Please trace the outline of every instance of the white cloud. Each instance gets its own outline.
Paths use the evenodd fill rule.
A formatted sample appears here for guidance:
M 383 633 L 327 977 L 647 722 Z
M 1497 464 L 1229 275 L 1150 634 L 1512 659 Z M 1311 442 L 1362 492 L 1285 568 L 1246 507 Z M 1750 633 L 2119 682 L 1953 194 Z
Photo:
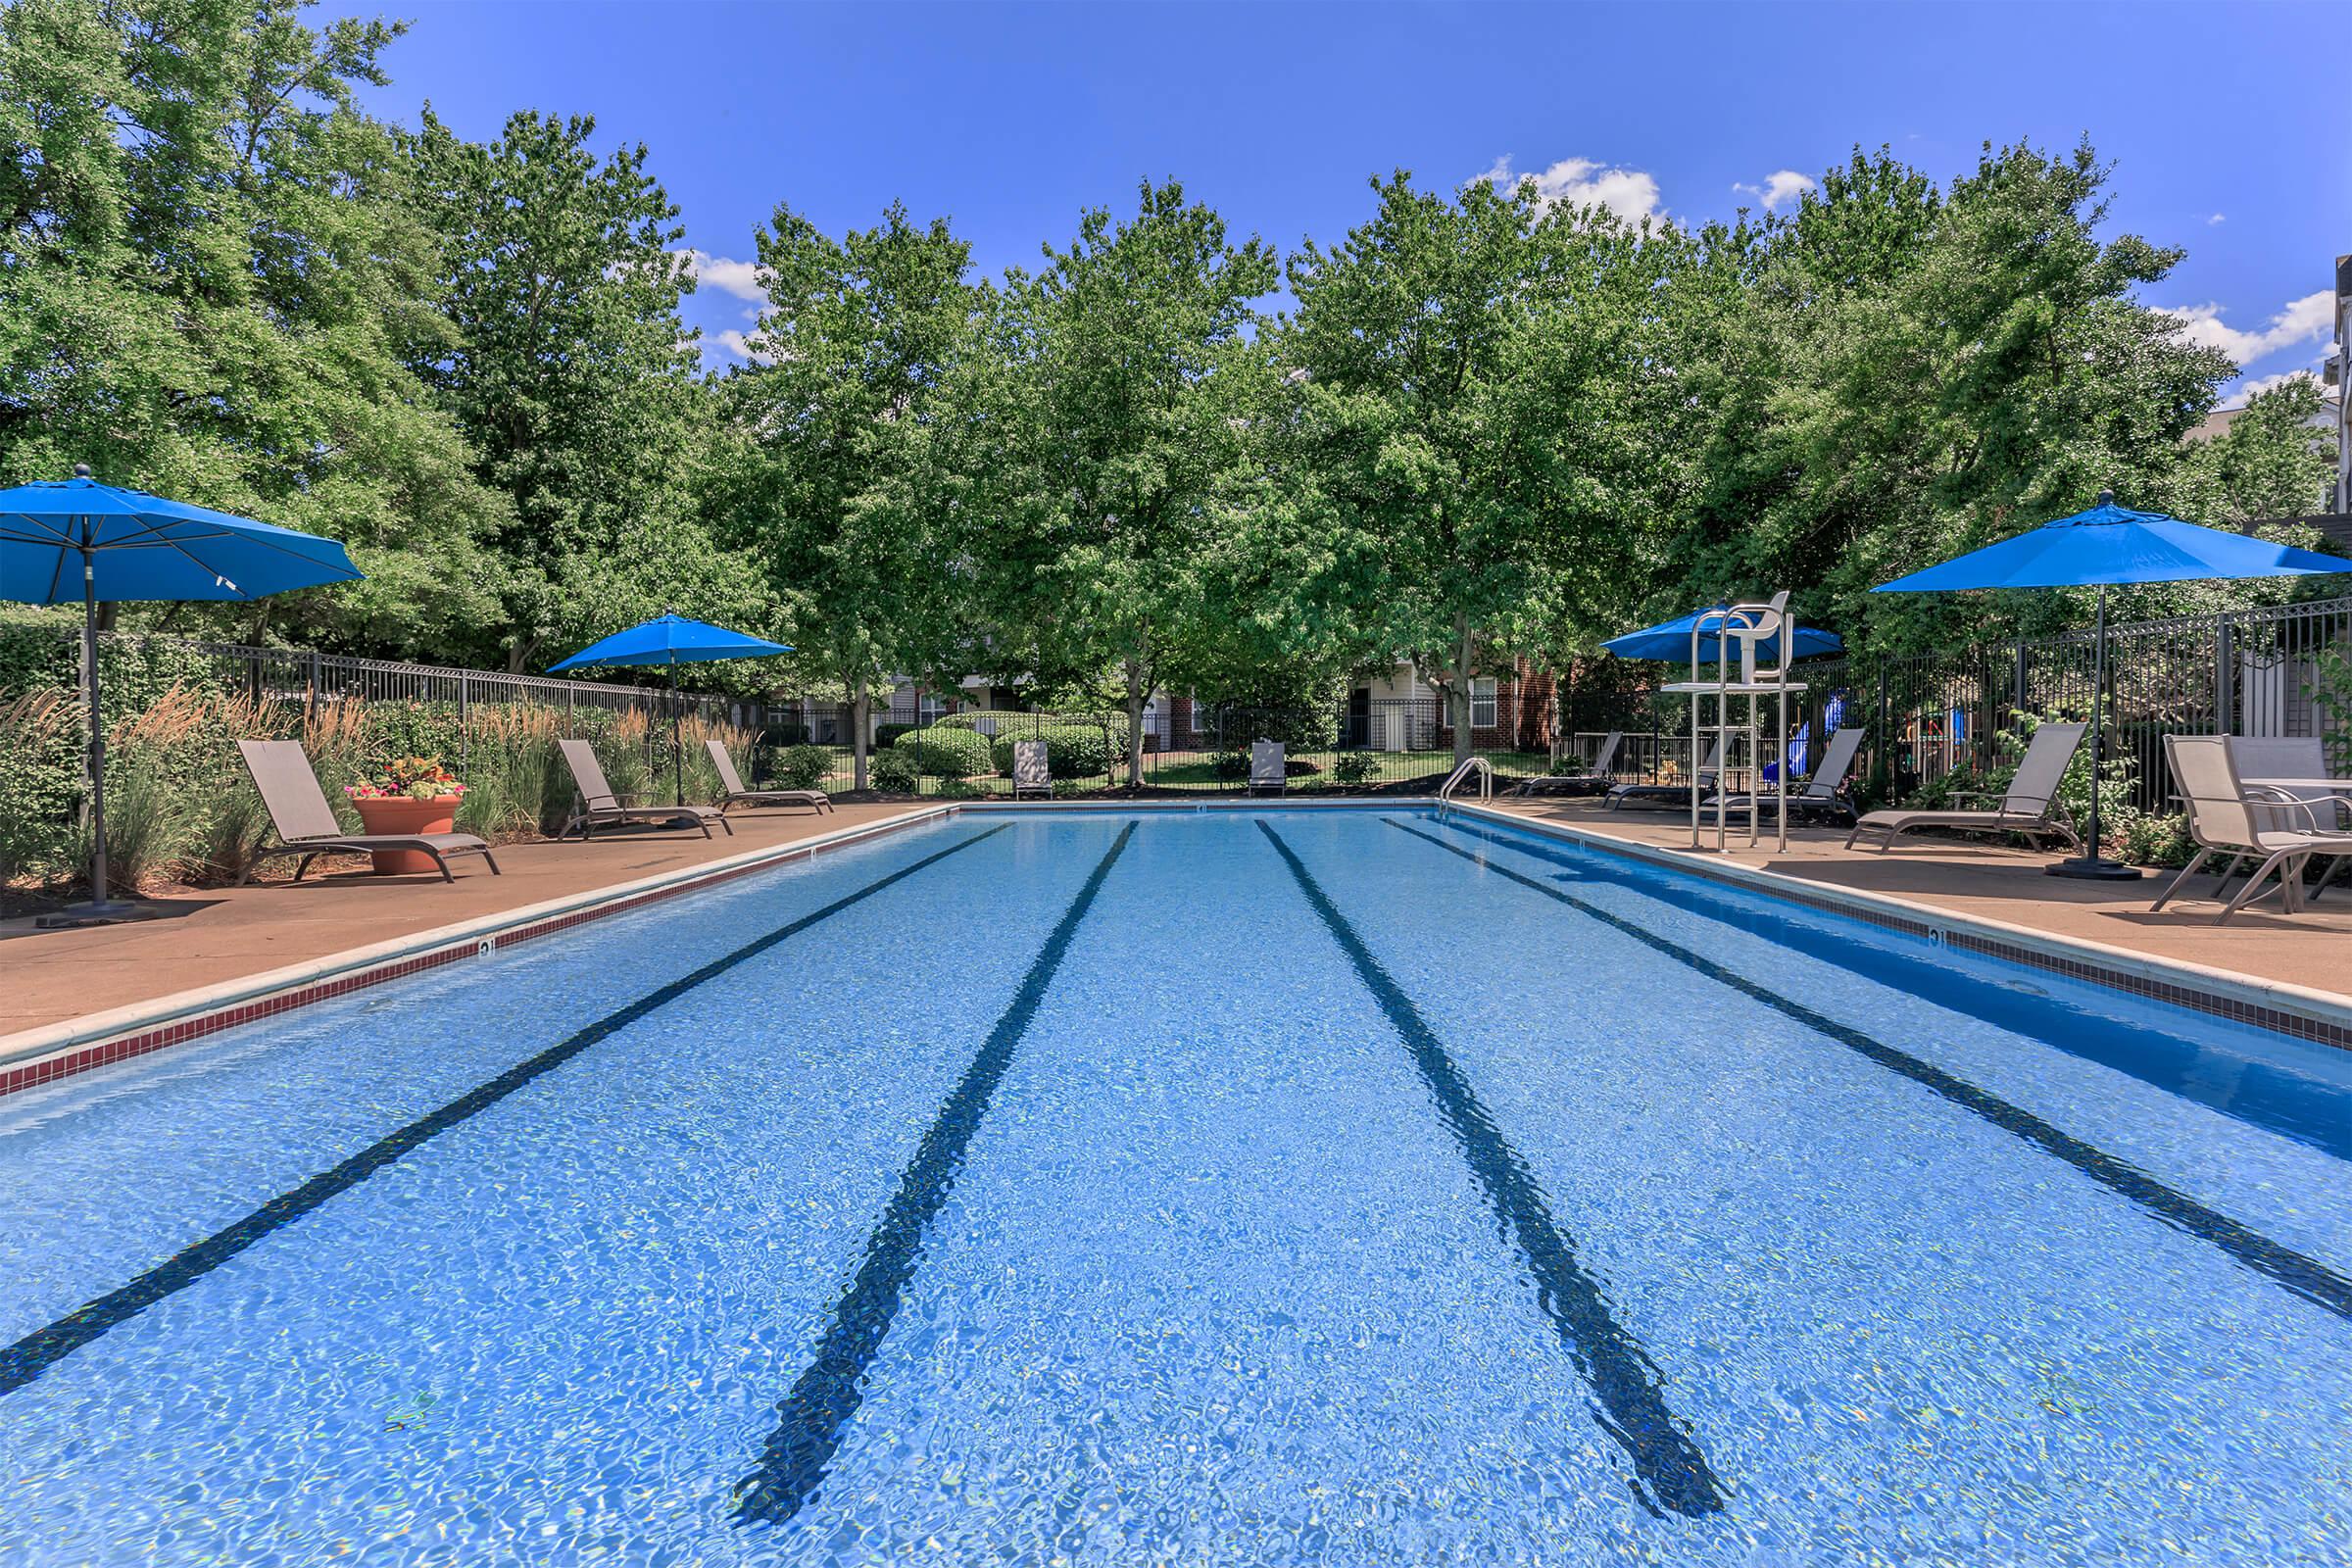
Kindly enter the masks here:
M 2260 331 L 2247 332 L 2222 322 L 2223 306 L 2213 303 L 2166 310 L 2180 321 L 2180 335 L 2193 344 L 2220 349 L 2241 367 L 2289 347 L 2329 335 L 2332 330 L 2332 292 L 2319 291 L 2291 302 Z
M 1732 188 L 1736 192 L 1758 197 L 1767 211 L 1776 211 L 1785 204 L 1792 204 L 1804 194 L 1818 188 L 1818 182 L 1809 176 L 1795 171 L 1784 170 L 1771 173 L 1761 185 L 1735 183 Z
M 1513 172 L 1507 154 L 1477 178 L 1500 189 L 1513 189 L 1530 182 L 1545 206 L 1565 202 L 1577 206 L 1600 206 L 1631 224 L 1645 219 L 1663 220 L 1666 216 L 1659 205 L 1659 188 L 1653 175 L 1642 171 L 1604 168 L 1591 160 L 1578 158 L 1563 160 L 1539 172 Z
M 2206 220 L 2209 226 L 2223 224 L 2226 220 L 2226 215 L 2217 211 Z
M 722 361 L 729 359 L 757 364 L 770 363 L 771 356 L 756 352 L 747 333 L 734 329 L 724 329 L 711 333 L 706 333 L 702 339 L 706 360 Z
M 757 264 L 712 256 L 696 248 L 670 253 L 696 279 L 698 286 L 711 286 L 746 301 L 762 301 L 765 297 L 758 276 Z
M 2297 380 L 2311 380 L 2316 382 L 2319 378 L 2315 371 L 2307 368 L 2300 368 L 2266 376 L 2242 380 L 2223 397 L 2219 407 L 2226 410 L 2242 409 L 2254 396 Z

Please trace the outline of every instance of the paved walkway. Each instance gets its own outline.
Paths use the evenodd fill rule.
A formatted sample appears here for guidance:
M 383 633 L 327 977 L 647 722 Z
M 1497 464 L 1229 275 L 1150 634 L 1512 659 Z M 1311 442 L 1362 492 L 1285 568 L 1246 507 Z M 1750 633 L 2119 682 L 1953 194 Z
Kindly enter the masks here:
M 2175 961 L 2186 962 L 2352 997 L 2352 903 L 2339 872 L 2336 883 L 2301 915 L 2280 914 L 2276 899 L 2240 911 L 2226 927 L 2213 924 L 2221 906 L 2207 898 L 2213 880 L 2201 874 L 2189 887 L 2200 896 L 2147 912 L 2171 871 L 2117 885 L 2045 877 L 2040 869 L 2059 855 L 1908 837 L 1891 854 L 1843 849 L 1844 830 L 1793 828 L 1787 852 L 1776 851 L 1766 836 L 1757 850 L 1733 849 L 1730 860 L 1813 882 L 1893 897 Z M 1587 802 L 1516 803 L 1498 797 L 1494 805 L 1520 814 L 1660 848 L 1689 852 L 1689 816 L 1659 811 L 1608 810 Z M 1717 860 L 1711 849 L 1698 858 Z
M 463 921 L 615 885 L 919 809 L 911 803 L 841 806 L 832 814 L 741 810 L 732 816 L 735 835 L 662 830 L 602 834 L 588 843 L 520 843 L 495 851 L 503 875 L 492 877 L 477 858 L 454 862 L 455 883 L 443 884 L 436 875 L 377 878 L 352 858 L 327 862 L 344 868 L 298 883 L 276 882 L 153 901 L 165 915 L 152 920 L 63 930 L 37 930 L 29 918 L 0 921 L 0 1036 L 210 985 Z

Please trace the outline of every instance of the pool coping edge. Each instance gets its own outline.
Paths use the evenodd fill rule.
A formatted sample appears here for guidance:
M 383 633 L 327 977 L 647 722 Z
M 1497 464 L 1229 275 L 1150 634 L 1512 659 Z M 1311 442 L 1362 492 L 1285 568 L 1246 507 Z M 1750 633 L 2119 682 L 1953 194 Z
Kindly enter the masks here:
M 959 814 L 961 803 L 936 806 L 714 860 L 500 911 L 68 1020 L 0 1037 L 0 1097 L 465 958 L 483 956 L 561 931 L 767 868 Z
M 1479 819 L 1568 842 L 1926 939 L 1941 946 L 2017 963 L 2314 1043 L 2352 1051 L 2352 998 L 2183 960 L 2163 958 L 2082 938 L 2071 937 L 1884 894 L 1836 887 L 1777 872 L 1616 837 L 1575 825 L 1532 818 L 1482 805 L 1456 801 L 1446 806 Z

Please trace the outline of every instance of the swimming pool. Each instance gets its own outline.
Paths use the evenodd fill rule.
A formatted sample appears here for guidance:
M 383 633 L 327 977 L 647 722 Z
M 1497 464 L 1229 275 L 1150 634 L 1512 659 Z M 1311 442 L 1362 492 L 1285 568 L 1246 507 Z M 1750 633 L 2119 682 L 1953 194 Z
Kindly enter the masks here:
M 2339 1562 L 2352 1544 L 2352 1057 L 1453 814 L 1276 809 L 966 814 L 0 1102 L 1 1560 L 13 1563 L 1290 1563 Z

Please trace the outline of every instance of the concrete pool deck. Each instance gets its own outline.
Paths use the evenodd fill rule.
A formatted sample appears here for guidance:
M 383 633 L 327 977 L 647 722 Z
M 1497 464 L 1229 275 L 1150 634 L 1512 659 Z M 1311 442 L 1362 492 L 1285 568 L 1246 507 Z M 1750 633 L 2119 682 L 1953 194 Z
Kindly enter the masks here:
M 1776 850 L 1768 835 L 1751 851 L 1737 833 L 1728 852 L 1690 852 L 1688 814 L 1651 810 L 1609 810 L 1588 801 L 1517 802 L 1499 796 L 1490 805 L 1512 815 L 1689 858 L 1700 868 L 1728 862 L 1833 889 L 1872 894 L 2155 958 L 2330 994 L 2352 1003 L 2352 901 L 2339 874 L 2335 885 L 2299 914 L 2281 914 L 2275 898 L 2241 910 L 2224 927 L 2214 923 L 2221 906 L 2209 898 L 2214 880 L 2202 873 L 2188 885 L 2191 895 L 2151 915 L 2148 908 L 2173 872 L 2152 872 L 2136 882 L 2095 883 L 2044 876 L 2041 869 L 2062 854 L 1921 837 L 1906 838 L 1891 853 L 1842 848 L 1847 830 L 1792 827 L 1787 851 Z
M 659 887 L 791 854 L 793 846 L 941 810 L 943 802 L 846 805 L 830 815 L 743 812 L 733 838 L 667 831 L 611 834 L 587 843 L 523 842 L 497 850 L 504 876 L 464 861 L 453 885 L 431 877 L 377 878 L 355 868 L 305 881 L 197 892 L 156 901 L 161 918 L 109 926 L 40 931 L 29 917 L 0 922 L 0 1066 L 80 1050 L 74 1062 L 54 1061 L 58 1075 L 103 1061 L 87 1045 L 148 1031 L 131 1049 L 150 1050 L 181 1037 L 169 1020 L 304 988 L 306 996 L 331 995 L 334 976 L 371 966 L 380 978 L 410 954 L 439 944 L 504 946 L 504 933 L 575 924 L 588 905 L 666 896 Z M 2199 898 L 2148 914 L 2159 880 L 2087 884 L 2040 875 L 2051 855 L 1923 839 L 1889 855 L 1842 849 L 1843 831 L 1794 829 L 1787 852 L 1769 847 L 1690 855 L 1688 820 L 1668 812 L 1609 812 L 1589 802 L 1496 802 L 1497 811 L 1708 868 L 1728 864 L 1816 888 L 1861 894 L 2169 965 L 2189 965 L 2261 987 L 2300 988 L 2340 1020 L 2352 1012 L 2352 900 L 2339 889 L 2299 916 L 2259 906 L 2217 928 L 2214 904 Z M 1421 800 L 1357 800 L 1333 805 L 1419 807 Z M 1166 806 L 1168 802 L 1114 802 L 1089 808 Z M 1245 808 L 1233 796 L 1201 803 Z M 1060 810 L 1043 803 L 1015 809 Z
M 42 931 L 29 916 L 0 922 L 0 1048 L 10 1035 L 221 984 L 485 917 L 499 915 L 936 808 L 938 802 L 842 805 L 829 814 L 746 810 L 729 815 L 735 834 L 666 830 L 601 833 L 589 842 L 521 842 L 495 849 L 502 875 L 494 876 L 474 858 L 454 862 L 455 882 L 444 885 L 437 875 L 375 877 L 356 858 L 338 858 L 300 884 L 279 880 L 153 900 L 158 918 L 100 926 Z M 280 861 L 278 875 L 290 876 L 291 861 Z

